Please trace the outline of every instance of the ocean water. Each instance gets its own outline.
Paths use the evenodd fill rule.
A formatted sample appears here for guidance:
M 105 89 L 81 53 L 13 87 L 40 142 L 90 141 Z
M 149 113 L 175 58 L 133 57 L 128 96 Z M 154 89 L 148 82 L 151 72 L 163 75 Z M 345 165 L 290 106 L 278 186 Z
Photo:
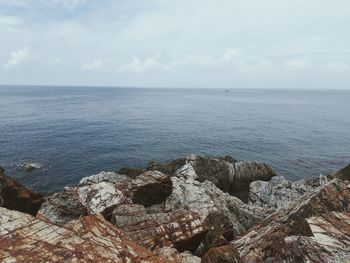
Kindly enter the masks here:
M 82 177 L 97 173 L 102 170 L 117 170 L 123 166 L 144 168 L 150 160 L 166 161 L 194 153 L 213 156 L 228 154 L 239 160 L 258 160 L 270 164 L 277 173 L 293 180 L 330 173 L 350 163 L 350 91 L 262 90 L 184 89 L 148 89 L 65 87 L 4 87 L 0 88 L 0 165 L 6 169 L 8 174 L 36 190 L 48 192 L 61 190 L 64 186 L 76 184 Z M 44 168 L 30 173 L 23 173 L 17 166 L 24 161 L 41 163 Z

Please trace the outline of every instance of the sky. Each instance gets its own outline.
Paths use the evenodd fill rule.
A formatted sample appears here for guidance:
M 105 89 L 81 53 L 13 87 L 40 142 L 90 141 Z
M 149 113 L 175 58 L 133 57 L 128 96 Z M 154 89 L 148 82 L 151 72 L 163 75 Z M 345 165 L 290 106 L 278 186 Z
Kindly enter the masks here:
M 0 0 L 0 85 L 70 85 L 87 86 L 213 88 L 265 88 L 350 89 L 350 0 L 172 0 Z

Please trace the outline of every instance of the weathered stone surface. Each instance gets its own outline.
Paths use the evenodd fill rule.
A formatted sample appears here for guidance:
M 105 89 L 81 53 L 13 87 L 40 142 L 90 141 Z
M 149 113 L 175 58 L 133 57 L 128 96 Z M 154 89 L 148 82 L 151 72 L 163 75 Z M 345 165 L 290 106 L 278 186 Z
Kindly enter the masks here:
M 263 262 L 266 260 L 270 262 L 344 262 L 337 259 L 350 260 L 350 248 L 349 244 L 350 228 L 349 211 L 350 213 L 350 191 L 342 181 L 336 179 L 323 186 L 315 189 L 294 202 L 287 208 L 280 209 L 262 222 L 250 230 L 247 234 L 232 241 L 231 244 L 237 249 L 243 262 Z
M 152 205 L 159 204 L 165 201 L 166 198 L 171 194 L 173 189 L 171 180 L 169 176 L 157 171 L 148 171 L 137 177 L 133 180 L 131 184 L 132 192 L 132 199 L 133 203 L 143 205 L 147 207 Z
M 332 175 L 333 178 L 338 178 L 343 180 L 350 181 L 350 163 L 349 165 L 340 170 Z
M 79 183 L 80 186 L 90 184 L 94 184 L 102 182 L 107 182 L 114 183 L 123 182 L 129 180 L 129 179 L 127 176 L 118 174 L 114 172 L 107 172 L 103 171 L 98 174 L 82 178 Z
M 125 188 L 129 185 L 125 182 L 119 184 L 115 184 L 108 182 L 101 182 L 95 184 L 83 186 L 78 188 L 77 190 L 79 202 L 86 208 L 89 214 L 96 214 L 101 213 L 107 217 L 108 217 L 110 212 L 119 204 L 131 203 L 131 201 L 124 193 Z
M 161 257 L 156 255 L 132 242 L 120 231 L 107 222 L 102 218 L 94 216 L 89 216 L 81 218 L 64 227 L 53 224 L 16 211 L 11 211 L 5 208 L 0 208 L 0 262 L 7 262 L 84 262 L 82 263 L 104 262 L 171 262 Z
M 197 214 L 182 210 L 166 213 L 147 214 L 145 209 L 142 205 L 132 204 L 127 205 L 120 205 L 114 209 L 111 222 L 128 235 L 132 240 L 145 247 L 150 249 L 154 249 L 164 247 L 175 247 L 180 251 L 191 250 L 195 250 L 200 242 L 201 238 L 207 230 L 206 226 L 202 224 L 201 220 Z
M 164 257 L 177 263 L 199 263 L 201 262 L 201 258 L 198 257 L 193 255 L 187 251 L 180 253 L 174 248 L 170 247 L 163 247 L 159 249 L 157 254 L 158 254 Z
M 208 181 L 202 183 L 191 178 L 187 179 L 183 178 L 172 177 L 171 179 L 173 183 L 173 192 L 167 199 L 164 206 L 164 211 L 175 211 L 179 209 L 187 210 L 198 214 L 203 222 L 204 222 L 210 213 L 217 213 L 226 216 L 233 227 L 234 234 L 237 235 L 244 233 L 248 229 L 260 221 L 264 215 L 264 210 L 259 208 L 249 207 L 239 199 L 224 192 L 217 188 L 212 182 Z
M 135 178 L 143 173 L 144 173 L 144 171 L 140 169 L 133 168 L 127 167 L 122 167 L 122 168 L 118 170 L 118 174 L 124 175 L 130 178 Z
M 35 215 L 39 209 L 43 201 L 43 195 L 30 190 L 14 180 L 4 174 L 5 169 L 0 169 L 0 202 L 1 206 L 5 207 L 12 210 L 15 210 Z
M 229 245 L 224 245 L 226 246 L 215 247 L 211 248 L 202 258 L 202 263 L 219 263 L 217 262 L 224 263 L 241 263 L 240 257 L 233 247 Z
M 191 177 L 200 181 L 201 182 L 208 180 L 212 182 L 222 190 L 240 198 L 245 202 L 248 200 L 249 184 L 254 181 L 260 180 L 269 181 L 275 174 L 272 169 L 268 166 L 266 164 L 254 161 L 248 162 L 238 162 L 230 156 L 220 157 L 205 157 L 193 155 L 188 157 L 178 159 L 168 163 L 164 164 L 153 162 L 150 163 L 147 169 L 150 170 L 156 170 L 171 175 L 175 175 L 179 177 L 182 173 L 189 174 L 185 169 L 191 169 L 192 176 Z M 195 171 L 196 177 L 193 177 L 194 173 Z M 180 170 L 184 168 L 184 172 Z
M 50 221 L 57 224 L 65 224 L 79 218 L 79 217 L 87 215 L 87 210 L 79 201 L 78 193 L 77 191 L 77 187 L 66 187 L 63 192 L 54 194 L 45 198 L 45 200 L 37 214 L 37 218 L 45 218 Z
M 302 180 L 294 182 L 290 182 L 286 180 L 283 176 L 274 176 L 269 182 L 261 181 L 255 181 L 250 184 L 249 195 L 249 203 L 253 205 L 263 207 L 267 207 L 280 208 L 287 207 L 297 199 L 298 199 L 307 193 L 312 191 L 314 188 L 309 185 L 306 180 Z
M 258 180 L 265 181 L 269 181 L 272 177 L 276 176 L 273 170 L 266 164 L 254 161 L 248 162 L 239 162 L 235 163 L 234 170 L 234 179 L 230 193 L 231 193 L 238 197 L 242 200 L 246 202 L 248 201 L 249 185 L 253 182 Z

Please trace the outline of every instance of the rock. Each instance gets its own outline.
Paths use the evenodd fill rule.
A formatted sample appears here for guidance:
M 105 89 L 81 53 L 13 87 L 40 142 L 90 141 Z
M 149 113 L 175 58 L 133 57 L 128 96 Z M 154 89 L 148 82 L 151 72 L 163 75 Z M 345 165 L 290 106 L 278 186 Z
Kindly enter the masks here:
M 102 213 L 107 219 L 110 215 L 110 214 L 117 205 L 128 203 L 132 203 L 130 198 L 129 198 L 124 194 L 128 186 L 127 182 L 122 182 L 118 184 L 114 184 L 110 182 L 100 182 L 95 184 L 83 186 L 78 188 L 77 190 L 79 202 L 86 208 L 89 214 L 95 214 Z
M 63 227 L 33 217 L 16 211 L 11 211 L 5 208 L 0 208 L 0 262 L 7 262 L 82 262 L 156 262 L 161 263 L 172 262 L 160 256 L 156 255 L 144 248 L 139 246 L 132 242 L 119 230 L 115 228 L 101 217 L 91 216 L 83 217 Z
M 134 204 L 117 206 L 113 212 L 111 222 L 119 229 L 126 233 L 132 240 L 145 247 L 152 250 L 163 247 L 175 247 L 179 252 L 187 250 L 194 251 L 197 247 L 202 237 L 208 229 L 201 222 L 197 214 L 182 210 L 166 213 L 147 214 L 145 209 L 142 205 Z
M 143 173 L 144 173 L 144 171 L 140 169 L 138 169 L 127 167 L 121 167 L 123 168 L 119 169 L 118 174 L 124 175 L 130 178 L 135 178 Z
M 234 238 L 235 234 L 233 229 L 234 227 L 227 217 L 221 214 L 217 213 L 210 213 L 206 219 L 205 224 L 209 226 L 210 228 L 201 242 L 196 251 L 194 255 L 201 256 L 212 247 L 218 247 L 226 245 Z
M 272 168 L 267 165 L 266 164 L 254 161 L 248 162 L 239 162 L 235 163 L 234 172 L 235 170 L 234 177 L 234 182 L 231 189 L 230 193 L 231 193 L 238 197 L 245 202 L 249 201 L 248 200 L 249 188 L 250 183 L 258 180 L 265 181 L 269 181 L 272 177 L 276 176 Z
M 239 256 L 232 246 L 228 245 L 225 246 L 210 248 L 209 250 L 202 258 L 202 263 L 219 263 L 217 262 L 224 263 L 241 263 L 240 257 Z
M 350 163 L 349 165 L 342 169 L 332 175 L 332 178 L 338 178 L 343 180 L 350 181 Z
M 43 195 L 35 192 L 25 187 L 21 184 L 12 179 L 4 174 L 4 169 L 2 168 L 0 172 L 0 197 L 1 195 L 0 202 L 1 206 L 5 207 L 9 209 L 19 211 L 33 215 L 35 215 L 39 209 L 43 201 Z
M 234 235 L 239 235 L 243 233 L 252 226 L 261 221 L 264 216 L 264 212 L 271 212 L 255 207 L 249 207 L 239 199 L 224 192 L 217 188 L 212 182 L 208 181 L 202 183 L 190 178 L 188 179 L 173 177 L 171 179 L 173 183 L 173 192 L 166 200 L 164 207 L 164 211 L 175 211 L 179 209 L 187 210 L 196 213 L 200 216 L 202 222 L 204 222 L 211 213 L 221 214 L 227 217 L 233 228 Z
M 184 165 L 186 164 L 187 160 L 187 159 L 185 156 L 184 158 L 180 158 L 165 164 L 159 163 L 155 161 L 150 161 L 147 167 L 147 171 L 158 171 L 168 175 L 174 175 L 175 172 Z
M 250 184 L 249 193 L 249 203 L 256 206 L 263 207 L 283 208 L 288 206 L 297 199 L 310 192 L 314 189 L 306 180 L 302 180 L 294 182 L 290 182 L 286 180 L 283 176 L 276 176 L 271 178 L 270 182 L 260 181 L 255 181 Z
M 161 249 L 160 247 L 158 254 L 164 257 L 177 263 L 200 263 L 202 259 L 193 255 L 189 252 L 187 251 L 180 253 L 174 248 L 168 247 L 162 247 Z
M 130 179 L 127 176 L 118 174 L 114 172 L 107 172 L 103 171 L 98 174 L 82 178 L 79 183 L 80 186 L 90 184 L 94 184 L 102 182 L 106 182 L 115 183 L 127 181 Z
M 193 155 L 188 157 L 178 159 L 168 163 L 164 164 L 153 162 L 149 163 L 147 170 L 157 170 L 172 176 L 176 176 L 180 177 L 182 173 L 186 173 L 189 176 L 201 182 L 203 182 L 207 180 L 212 182 L 222 190 L 238 197 L 242 200 L 246 202 L 248 201 L 249 184 L 254 181 L 260 180 L 269 181 L 272 177 L 276 175 L 270 167 L 266 164 L 254 161 L 248 162 L 238 162 L 233 158 L 229 156 L 211 158 L 213 157 L 205 157 Z M 190 172 L 185 170 L 190 168 Z M 182 171 L 179 169 L 185 169 Z
M 198 176 L 196 172 L 191 164 L 192 163 L 188 163 L 178 169 L 175 173 L 174 176 L 181 178 L 188 179 L 198 179 Z
M 233 240 L 231 244 L 238 252 L 243 262 L 263 262 L 267 260 L 271 262 L 343 262 L 350 259 L 350 201 L 350 190 L 341 180 L 335 179 L 324 186 L 320 186 L 300 198 L 286 208 L 281 208 L 253 228 L 246 234 Z
M 41 164 L 37 163 L 33 163 L 25 162 L 21 164 L 20 167 L 24 172 L 31 172 L 37 169 L 40 169 L 42 167 Z
M 133 203 L 143 205 L 147 207 L 152 205 L 159 204 L 165 201 L 165 200 L 172 192 L 172 182 L 169 176 L 157 171 L 148 171 L 137 177 L 133 180 L 131 184 L 132 190 L 132 199 Z
M 64 191 L 60 193 L 56 193 L 50 196 L 46 197 L 44 202 L 41 206 L 40 210 L 38 211 L 37 218 L 44 218 L 49 221 L 58 224 L 66 224 L 83 216 L 87 215 L 87 210 L 79 201 L 78 193 L 77 191 L 77 187 L 66 187 Z

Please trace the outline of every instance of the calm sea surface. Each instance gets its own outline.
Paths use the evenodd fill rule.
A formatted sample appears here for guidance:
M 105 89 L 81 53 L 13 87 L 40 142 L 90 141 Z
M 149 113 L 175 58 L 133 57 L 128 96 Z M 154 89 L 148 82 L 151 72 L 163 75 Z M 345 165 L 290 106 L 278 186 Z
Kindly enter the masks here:
M 145 167 L 149 160 L 167 161 L 193 153 L 215 156 L 228 154 L 240 160 L 259 160 L 270 164 L 278 174 L 283 175 L 292 180 L 332 172 L 350 163 L 350 91 L 250 90 L 196 89 L 118 89 L 106 88 L 0 87 L 0 165 L 6 169 L 8 174 L 37 190 L 50 192 L 60 190 L 65 186 L 77 183 L 80 178 L 105 170 L 116 170 L 122 166 Z M 17 165 L 25 161 L 42 163 L 44 169 L 28 173 L 22 173 Z

